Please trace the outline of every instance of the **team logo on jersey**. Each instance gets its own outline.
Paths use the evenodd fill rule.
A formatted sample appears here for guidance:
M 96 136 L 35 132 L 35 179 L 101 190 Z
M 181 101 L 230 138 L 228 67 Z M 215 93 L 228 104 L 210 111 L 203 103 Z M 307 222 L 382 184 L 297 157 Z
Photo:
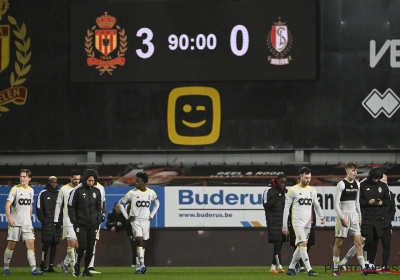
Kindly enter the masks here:
M 353 188 L 353 186 L 354 185 L 350 184 L 350 188 Z
M 87 61 L 88 66 L 97 66 L 94 68 L 98 69 L 101 75 L 106 72 L 111 75 L 113 70 L 117 68 L 116 65 L 124 66 L 125 62 L 125 58 L 124 57 L 127 50 L 127 36 L 124 29 L 122 29 L 119 25 L 115 25 L 116 21 L 115 17 L 109 15 L 106 11 L 105 14 L 96 19 L 96 25 L 87 30 L 87 34 L 85 37 L 85 50 L 88 56 Z M 93 34 L 94 36 L 94 43 L 95 49 L 93 49 Z M 97 54 L 100 58 L 95 58 Z
M 86 193 L 83 193 L 83 197 L 85 198 L 86 197 Z
M 31 205 L 31 201 L 33 200 L 29 199 L 22 199 L 22 198 L 18 200 L 18 204 L 21 205 Z
M 289 61 L 292 60 L 291 55 L 287 56 L 292 46 L 292 36 L 285 22 L 280 22 L 280 16 L 278 22 L 275 22 L 270 31 L 267 38 L 267 44 L 268 48 L 275 58 L 268 56 L 268 59 L 272 65 L 285 65 L 289 64 Z
M 28 88 L 20 86 L 26 81 L 26 75 L 30 72 L 31 66 L 29 63 L 32 53 L 30 50 L 30 39 L 27 35 L 27 29 L 25 23 L 19 24 L 13 16 L 4 17 L 9 7 L 9 4 L 8 0 L 0 0 L 0 72 L 0 76 L 2 79 L 2 85 L 6 81 L 10 83 L 10 87 L 5 89 L 0 89 L 0 113 L 10 112 L 6 105 L 12 103 L 16 105 L 24 105 L 27 98 Z M 10 64 L 15 66 L 10 71 L 6 72 Z M 15 45 L 15 49 L 10 48 Z M 15 53 L 15 57 L 11 55 Z
M 142 207 L 149 208 L 150 206 L 150 202 L 148 201 L 137 201 L 136 204 L 137 207 Z
M 306 199 L 300 198 L 298 201 L 299 205 L 311 205 L 312 203 L 312 199 L 310 199 L 304 198 Z
M 96 194 L 94 192 L 93 194 L 93 198 L 96 198 Z
M 76 228 L 76 229 L 77 234 L 80 230 L 79 228 Z
M 380 193 L 382 192 L 382 188 L 380 186 L 378 189 L 379 194 Z

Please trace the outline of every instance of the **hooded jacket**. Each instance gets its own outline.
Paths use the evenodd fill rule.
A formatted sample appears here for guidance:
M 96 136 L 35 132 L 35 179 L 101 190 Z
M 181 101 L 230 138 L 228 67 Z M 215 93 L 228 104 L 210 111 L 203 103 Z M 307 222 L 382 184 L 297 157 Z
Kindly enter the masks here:
M 70 220 L 74 227 L 78 227 L 88 229 L 98 229 L 98 228 L 102 221 L 102 202 L 101 193 L 99 189 L 94 186 L 97 182 L 97 175 L 95 171 L 91 169 L 86 169 L 82 177 L 82 185 L 75 188 L 71 193 L 68 202 L 68 213 Z M 87 181 L 90 176 L 94 177 L 95 182 L 92 187 L 87 186 Z
M 39 193 L 36 205 L 36 211 L 38 219 L 42 224 L 42 228 L 41 237 L 42 242 L 51 241 L 53 240 L 53 234 L 54 236 L 54 242 L 59 244 L 60 240 L 60 229 L 54 228 L 54 215 L 57 197 L 58 195 L 58 188 L 53 188 L 48 184 L 43 191 Z M 62 222 L 62 216 L 60 220 Z
M 374 183 L 373 178 L 382 178 L 384 172 L 379 168 L 372 168 L 367 178 L 360 182 L 360 205 L 362 217 L 362 227 L 376 227 L 382 229 L 384 225 L 385 214 L 384 207 L 390 204 L 389 190 L 387 184 L 379 180 L 377 183 Z M 381 200 L 383 203 L 383 205 L 373 205 L 369 204 L 370 199 Z
M 279 188 L 276 184 L 276 179 L 273 179 L 270 183 L 267 188 L 264 192 L 263 199 L 263 204 L 265 211 L 266 220 L 268 229 L 268 241 L 271 242 L 282 240 L 282 227 L 283 215 L 285 204 L 285 195 L 287 192 L 287 188 Z

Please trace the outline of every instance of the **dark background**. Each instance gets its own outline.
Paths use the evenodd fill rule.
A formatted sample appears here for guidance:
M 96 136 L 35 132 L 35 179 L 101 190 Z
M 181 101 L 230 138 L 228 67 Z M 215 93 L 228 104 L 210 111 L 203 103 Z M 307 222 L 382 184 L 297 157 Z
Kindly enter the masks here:
M 19 26 L 24 22 L 31 42 L 32 57 L 30 62 L 32 67 L 23 86 L 28 87 L 28 97 L 25 105 L 6 104 L 9 112 L 1 113 L 0 126 L 2 133 L 0 140 L 0 150 L 5 151 L 117 150 L 152 151 L 218 151 L 222 152 L 304 148 L 321 149 L 391 149 L 400 147 L 399 127 L 399 112 L 389 119 L 382 114 L 374 120 L 361 103 L 375 87 L 381 94 L 389 88 L 400 95 L 399 69 L 390 67 L 390 50 L 386 53 L 374 69 L 369 67 L 369 42 L 376 39 L 378 51 L 385 41 L 400 38 L 400 20 L 397 16 L 400 10 L 400 1 L 376 0 L 334 0 L 317 2 L 317 44 L 318 54 L 314 61 L 310 61 L 310 67 L 317 63 L 317 80 L 233 81 L 208 82 L 88 83 L 73 83 L 70 76 L 71 62 L 71 4 L 78 2 L 63 0 L 57 1 L 45 0 L 38 3 L 26 0 L 10 1 L 10 7 L 0 24 L 8 24 L 7 15 L 13 15 Z M 214 144 L 202 146 L 184 146 L 173 144 L 167 136 L 167 97 L 173 88 L 193 85 L 214 87 L 220 92 L 222 119 L 220 137 Z M 8 88 L 10 73 L 14 68 L 15 56 L 15 37 L 11 36 L 10 65 L 0 75 L 1 90 Z M 82 26 L 83 32 L 96 23 L 93 14 L 100 16 L 102 11 L 90 13 L 87 19 L 91 24 Z M 96 1 L 114 6 L 123 1 Z M 118 76 L 119 68 L 112 73 Z M 77 1 L 84 4 L 89 1 Z M 129 49 L 133 55 L 135 50 Z

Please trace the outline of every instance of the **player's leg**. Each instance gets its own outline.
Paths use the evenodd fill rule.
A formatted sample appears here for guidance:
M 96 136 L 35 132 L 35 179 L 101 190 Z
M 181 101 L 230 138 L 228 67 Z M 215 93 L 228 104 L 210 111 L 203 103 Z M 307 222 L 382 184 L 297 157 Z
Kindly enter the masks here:
M 388 267 L 388 263 L 390 254 L 390 248 L 392 236 L 392 226 L 391 226 L 384 228 L 383 238 L 382 236 L 381 240 L 383 249 L 382 258 L 382 271 L 385 272 L 389 271 Z
M 73 268 L 76 262 L 76 256 L 75 251 L 78 246 L 76 233 L 75 232 L 72 226 L 64 226 L 63 229 L 63 234 L 62 239 L 66 239 L 67 241 L 67 253 L 65 258 L 61 263 L 62 270 L 63 274 L 67 274 L 68 272 L 68 265 L 72 266 Z
M 277 240 L 271 242 L 273 245 L 273 249 L 274 247 L 272 254 L 272 264 L 270 269 L 270 273 L 275 274 L 279 273 L 278 272 L 277 267 L 278 269 L 279 262 L 279 258 L 278 253 L 279 255 L 279 249 L 281 245 L 281 241 Z
M 303 239 L 306 240 L 305 237 L 305 235 L 304 228 L 298 227 L 293 227 L 295 238 L 296 250 L 294 251 L 292 259 L 287 272 L 286 273 L 287 275 L 294 276 L 296 275 L 295 268 L 295 267 L 297 263 L 300 259 L 301 257 L 300 253 L 300 249 L 299 245 L 302 241 L 301 240 L 303 235 Z
M 83 276 L 92 276 L 89 270 L 89 266 L 93 256 L 94 247 L 96 240 L 97 230 L 93 229 L 87 229 L 86 232 L 86 239 L 87 245 L 85 249 L 86 249 L 85 260 L 85 268 L 83 274 Z
M 340 275 L 339 270 L 340 254 L 340 250 L 342 246 L 344 237 L 335 237 L 335 241 L 333 249 L 333 268 L 332 275 L 336 276 Z M 336 230 L 335 232 L 337 232 Z
M 42 271 L 46 271 L 46 262 L 48 250 L 50 246 L 50 242 L 48 241 L 43 241 L 42 248 L 41 260 L 40 269 Z M 44 234 L 43 231 L 42 234 Z
M 80 270 L 80 266 L 81 260 L 85 251 L 87 247 L 87 235 L 86 230 L 76 226 L 75 230 L 77 241 L 79 244 L 78 248 L 76 250 L 77 255 L 73 257 L 76 257 L 75 264 L 73 268 L 73 276 L 78 277 L 81 275 Z
M 34 243 L 34 238 L 32 239 L 24 239 L 25 245 L 26 243 L 27 253 L 27 258 L 31 268 L 32 275 L 43 275 L 44 273 L 43 271 L 39 270 L 37 270 L 36 265 L 36 261 Z M 30 235 L 29 238 L 32 238 Z M 21 236 L 24 236 L 24 232 L 23 235 Z
M 33 227 L 29 226 L 27 227 L 22 227 L 21 230 L 21 236 L 26 245 L 27 251 L 27 258 L 31 268 L 32 274 L 33 275 L 43 275 L 44 273 L 43 271 L 39 270 L 37 270 L 36 265 L 36 261 L 34 243 L 35 240 L 34 231 Z
M 8 276 L 10 275 L 9 266 L 15 247 L 16 243 L 20 238 L 21 234 L 21 228 L 19 227 L 9 227 L 8 230 L 8 234 L 7 239 L 8 243 L 6 249 L 4 253 L 4 269 L 3 271 L 4 275 Z
M 90 262 L 88 269 L 92 274 L 101 274 L 101 272 L 95 270 L 94 265 L 96 250 L 97 241 L 99 240 L 100 234 L 101 225 L 100 225 L 98 230 L 96 234 L 96 238 L 93 251 L 93 256 Z
M 54 242 L 54 238 L 53 240 L 50 244 L 50 250 L 49 265 L 48 272 L 55 272 L 54 267 L 54 263 L 56 255 L 56 250 L 58 243 Z

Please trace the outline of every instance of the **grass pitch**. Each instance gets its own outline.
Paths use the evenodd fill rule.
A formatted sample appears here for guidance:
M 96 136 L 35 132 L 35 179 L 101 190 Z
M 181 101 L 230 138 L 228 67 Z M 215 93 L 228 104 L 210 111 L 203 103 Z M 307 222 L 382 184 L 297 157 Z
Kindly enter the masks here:
M 148 267 L 147 274 L 135 274 L 135 268 L 127 267 L 96 267 L 96 270 L 101 271 L 103 274 L 95 274 L 92 279 L 115 279 L 120 280 L 145 279 L 166 280 L 170 279 L 185 280 L 206 280 L 210 279 L 221 280 L 229 279 L 258 280 L 264 280 L 267 278 L 272 280 L 285 279 L 291 279 L 285 274 L 269 274 L 269 267 L 254 267 L 245 266 L 241 267 Z M 28 267 L 10 267 L 11 274 L 10 279 L 26 279 L 32 277 L 43 279 L 50 279 L 54 280 L 61 279 L 72 279 L 71 269 L 69 269 L 69 274 L 65 275 L 61 273 L 61 268 L 55 268 L 57 273 L 46 273 L 42 276 L 32 276 Z M 399 274 L 395 272 L 391 274 L 369 274 L 367 279 L 373 278 L 378 279 L 399 279 Z M 332 279 L 331 271 L 325 272 L 325 268 L 321 266 L 312 268 L 320 275 L 316 276 L 320 279 Z M 342 273 L 342 278 L 360 278 L 361 276 L 359 272 Z M 299 273 L 295 279 L 304 278 L 308 278 L 308 275 Z

